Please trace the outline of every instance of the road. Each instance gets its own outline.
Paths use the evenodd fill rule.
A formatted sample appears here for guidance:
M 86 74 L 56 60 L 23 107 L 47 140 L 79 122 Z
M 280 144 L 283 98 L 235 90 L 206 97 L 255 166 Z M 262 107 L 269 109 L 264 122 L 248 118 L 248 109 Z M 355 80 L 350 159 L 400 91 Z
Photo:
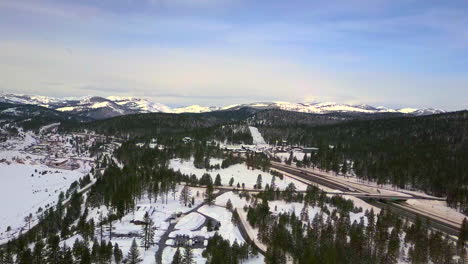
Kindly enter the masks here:
M 451 219 L 444 218 L 444 217 L 415 207 L 405 203 L 396 202 L 397 200 L 416 199 L 439 200 L 445 200 L 441 198 L 428 197 L 405 192 L 399 192 L 395 191 L 396 195 L 388 195 L 377 193 L 369 192 L 369 188 L 363 186 L 360 188 L 358 183 L 347 183 L 342 180 L 332 178 L 332 176 L 325 176 L 321 174 L 315 173 L 309 170 L 276 162 L 273 162 L 271 167 L 281 172 L 286 173 L 285 176 L 293 176 L 297 181 L 299 177 L 303 183 L 312 184 L 318 184 L 328 188 L 338 190 L 344 193 L 340 194 L 352 194 L 366 201 L 370 204 L 380 208 L 388 209 L 406 217 L 413 221 L 419 216 L 424 222 L 424 219 L 428 219 L 431 228 L 436 229 L 453 236 L 458 236 L 461 224 Z M 333 193 L 337 194 L 341 193 Z
M 170 222 L 170 224 L 167 229 L 161 237 L 158 243 L 157 244 L 159 245 L 158 250 L 156 253 L 156 262 L 158 263 L 162 263 L 162 258 L 163 252 L 166 246 L 166 242 L 168 239 L 171 232 L 175 231 L 175 227 L 177 223 L 177 222 L 173 221 L 175 222 Z M 197 212 L 199 208 L 207 204 L 205 201 L 188 211 L 183 214 L 184 216 L 189 214 L 193 212 Z M 221 190 L 215 194 L 215 199 L 227 191 L 223 191 Z M 207 218 L 209 216 L 203 215 Z

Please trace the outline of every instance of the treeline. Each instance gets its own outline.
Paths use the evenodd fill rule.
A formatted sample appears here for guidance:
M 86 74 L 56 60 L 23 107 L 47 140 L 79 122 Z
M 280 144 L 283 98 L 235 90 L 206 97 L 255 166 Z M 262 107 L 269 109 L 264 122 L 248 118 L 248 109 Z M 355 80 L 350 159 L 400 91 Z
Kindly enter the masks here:
M 325 170 L 338 173 L 347 172 L 354 172 L 358 178 L 374 181 L 380 184 L 390 184 L 400 188 L 421 190 L 429 194 L 440 196 L 447 196 L 447 200 L 450 206 L 460 208 L 462 212 L 468 213 L 468 147 L 468 111 L 420 117 L 411 117 L 358 121 L 351 121 L 341 124 L 311 127 L 284 127 L 264 126 L 259 129 L 269 142 L 285 139 L 292 144 L 319 147 L 318 153 L 308 157 L 309 160 L 300 161 L 300 165 L 306 165 L 315 166 Z
M 220 263 L 231 264 L 236 264 L 241 263 L 253 256 L 259 255 L 255 247 L 247 243 L 244 243 L 240 246 L 236 240 L 231 246 L 230 241 L 224 239 L 217 233 L 208 240 L 207 248 L 203 252 L 203 257 L 207 258 L 207 264 L 216 264 Z
M 116 136 L 125 138 L 144 137 L 148 136 L 153 137 L 159 135 L 184 134 L 200 137 L 204 134 L 213 135 L 213 128 L 226 126 L 217 132 L 221 133 L 224 128 L 227 136 L 232 137 L 234 128 L 225 125 L 236 124 L 245 119 L 253 114 L 252 109 L 241 109 L 234 111 L 230 111 L 212 112 L 196 114 L 188 113 L 180 114 L 158 113 L 140 114 L 120 116 L 102 120 L 71 125 L 70 123 L 61 127 L 61 128 L 68 131 L 78 131 L 91 130 L 101 134 Z M 235 137 L 245 138 L 245 132 L 239 131 Z
M 382 209 L 379 214 L 375 214 L 373 210 L 366 210 L 363 217 L 358 221 L 351 222 L 350 213 L 359 211 L 352 203 L 340 197 L 330 198 L 314 187 L 309 187 L 305 195 L 294 193 L 292 201 L 303 202 L 304 207 L 299 215 L 288 213 L 272 214 L 276 209 L 271 210 L 268 201 L 272 199 L 284 199 L 280 196 L 273 197 L 263 194 L 257 198 L 263 197 L 261 202 L 254 202 L 252 207 L 248 208 L 248 220 L 252 226 L 259 228 L 259 238 L 268 248 L 265 257 L 265 263 L 269 264 L 298 263 L 381 263 L 385 264 L 397 263 L 401 260 L 405 260 L 411 263 L 457 263 L 453 257 L 457 255 L 462 259 L 467 255 L 465 246 L 467 227 L 462 227 L 462 232 L 458 243 L 454 243 L 450 238 L 437 231 L 429 230 L 419 217 L 414 223 L 407 222 L 390 211 Z M 308 206 L 317 206 L 322 209 L 313 216 L 309 216 Z

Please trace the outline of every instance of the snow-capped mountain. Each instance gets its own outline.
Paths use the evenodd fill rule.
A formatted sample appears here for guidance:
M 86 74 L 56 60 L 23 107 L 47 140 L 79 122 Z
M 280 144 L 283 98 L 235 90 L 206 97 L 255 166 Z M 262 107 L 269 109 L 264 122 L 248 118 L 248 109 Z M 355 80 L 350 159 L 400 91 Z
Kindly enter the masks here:
M 260 102 L 248 104 L 235 105 L 223 108 L 220 110 L 233 110 L 248 107 L 259 109 L 279 109 L 289 111 L 308 113 L 322 114 L 340 112 L 348 112 L 372 114 L 377 113 L 398 113 L 416 115 L 422 115 L 442 113 L 446 111 L 435 109 L 419 109 L 411 108 L 393 109 L 380 106 L 378 107 L 362 104 L 357 105 L 345 104 L 341 104 L 333 102 L 315 103 L 294 103 L 277 101 L 279 102 Z
M 107 99 L 119 105 L 138 112 L 141 113 L 164 112 L 172 112 L 171 108 L 165 105 L 158 103 L 151 102 L 145 99 L 138 98 L 134 97 L 126 97 L 112 96 L 108 96 Z
M 170 112 L 175 113 L 202 113 L 207 112 L 218 111 L 222 109 L 219 107 L 206 107 L 198 105 L 194 105 L 190 106 L 177 108 L 175 108 Z
M 330 102 L 320 103 L 295 103 L 278 101 L 274 102 L 260 102 L 244 104 L 239 104 L 222 107 L 214 106 L 210 107 L 195 105 L 177 108 L 171 108 L 163 104 L 152 102 L 146 99 L 131 97 L 108 96 L 107 98 L 95 96 L 91 96 L 74 98 L 57 98 L 42 96 L 38 96 L 19 94 L 0 94 L 0 102 L 16 104 L 26 104 L 37 105 L 51 109 L 93 119 L 101 119 L 130 114 L 163 112 L 161 113 L 200 113 L 218 111 L 235 110 L 240 109 L 245 107 L 257 109 L 278 109 L 297 112 L 321 114 L 340 112 L 345 112 L 369 114 L 382 113 L 399 113 L 413 115 L 424 115 L 442 113 L 446 111 L 435 109 L 420 109 L 412 108 L 392 109 L 380 106 L 376 107 L 363 104 L 355 105 Z

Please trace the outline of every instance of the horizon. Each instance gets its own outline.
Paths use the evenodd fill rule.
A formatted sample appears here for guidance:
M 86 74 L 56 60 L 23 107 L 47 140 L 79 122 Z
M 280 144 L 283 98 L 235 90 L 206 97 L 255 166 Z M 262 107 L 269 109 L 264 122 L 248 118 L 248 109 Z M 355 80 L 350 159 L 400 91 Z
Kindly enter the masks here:
M 311 105 L 320 104 L 336 104 L 340 105 L 361 106 L 368 106 L 378 108 L 385 108 L 391 110 L 418 109 L 427 109 L 440 110 L 446 112 L 450 112 L 463 111 L 468 109 L 468 108 L 462 109 L 453 110 L 449 110 L 431 107 L 423 107 L 419 108 L 410 106 L 396 107 L 387 106 L 383 105 L 374 105 L 359 103 L 354 104 L 330 101 L 311 101 L 307 102 L 281 101 L 276 100 L 268 101 L 265 100 L 261 101 L 244 101 L 232 104 L 218 105 L 203 105 L 195 102 L 194 104 L 186 105 L 174 105 L 166 104 L 156 101 L 154 101 L 150 98 L 146 98 L 143 96 L 140 97 L 136 96 L 124 96 L 107 95 L 99 96 L 95 95 L 73 96 L 65 96 L 59 97 L 36 94 L 15 93 L 11 93 L 3 91 L 0 91 L 0 96 L 6 96 L 10 95 L 19 96 L 40 97 L 44 97 L 56 99 L 61 100 L 81 100 L 94 97 L 100 97 L 112 101 L 111 97 L 126 99 L 136 99 L 145 100 L 151 103 L 160 104 L 168 107 L 173 110 L 180 108 L 186 108 L 196 106 L 211 108 L 220 108 L 233 107 L 243 105 L 258 103 L 275 103 L 282 104 L 280 103 L 299 104 L 307 104 Z
M 384 0 L 318 1 L 295 0 L 291 2 L 228 0 L 150 0 L 138 1 L 118 0 L 112 1 L 25 0 L 0 2 L 0 89 L 7 92 L 59 97 L 103 96 L 132 96 L 175 107 L 197 104 L 215 106 L 239 103 L 280 101 L 293 102 L 336 102 L 344 104 L 363 104 L 393 108 L 433 108 L 454 111 L 467 108 L 468 96 L 468 28 L 468 2 L 460 0 L 451 2 L 429 1 Z

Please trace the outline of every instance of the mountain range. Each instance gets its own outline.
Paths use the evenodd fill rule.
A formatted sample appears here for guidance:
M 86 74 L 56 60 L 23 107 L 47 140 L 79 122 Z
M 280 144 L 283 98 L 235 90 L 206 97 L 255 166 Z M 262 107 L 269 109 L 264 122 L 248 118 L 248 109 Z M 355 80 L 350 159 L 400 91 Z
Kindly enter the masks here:
M 84 118 L 97 119 L 104 119 L 117 116 L 141 113 L 199 113 L 231 110 L 235 110 L 243 108 L 266 109 L 278 109 L 296 112 L 320 114 L 335 113 L 339 112 L 371 114 L 380 113 L 398 113 L 412 115 L 427 115 L 431 114 L 444 113 L 445 111 L 437 109 L 427 108 L 422 109 L 410 108 L 393 109 L 380 106 L 378 107 L 362 104 L 341 104 L 332 102 L 318 103 L 300 103 L 282 102 L 278 101 L 274 102 L 261 102 L 233 105 L 222 107 L 210 107 L 195 105 L 177 108 L 172 108 L 166 105 L 152 102 L 143 98 L 114 96 L 104 97 L 93 96 L 79 97 L 57 98 L 52 97 L 18 94 L 0 94 L 0 102 L 13 104 L 28 105 L 35 105 L 79 116 Z

